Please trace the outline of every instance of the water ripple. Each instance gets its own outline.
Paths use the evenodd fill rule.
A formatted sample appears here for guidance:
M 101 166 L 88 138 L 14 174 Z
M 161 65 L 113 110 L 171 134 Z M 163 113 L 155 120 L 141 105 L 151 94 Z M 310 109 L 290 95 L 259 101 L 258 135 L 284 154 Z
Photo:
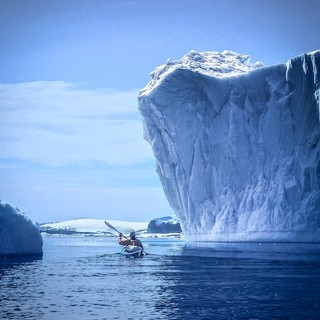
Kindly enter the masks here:
M 297 252 L 289 245 L 285 248 L 273 250 L 264 247 L 260 250 L 254 246 L 245 248 L 215 247 L 207 251 L 203 248 L 195 248 L 182 244 L 168 243 L 156 248 L 153 243 L 148 249 L 157 253 L 142 259 L 127 259 L 114 253 L 119 249 L 107 241 L 104 246 L 95 246 L 87 240 L 80 245 L 81 241 L 77 238 L 77 246 L 72 246 L 72 240 L 68 239 L 69 245 L 62 246 L 59 240 L 47 238 L 45 243 L 46 249 L 43 259 L 0 259 L 0 302 L 0 319 L 63 319 L 74 320 L 129 319 L 261 319 L 320 319 L 320 246 L 310 244 L 307 250 Z

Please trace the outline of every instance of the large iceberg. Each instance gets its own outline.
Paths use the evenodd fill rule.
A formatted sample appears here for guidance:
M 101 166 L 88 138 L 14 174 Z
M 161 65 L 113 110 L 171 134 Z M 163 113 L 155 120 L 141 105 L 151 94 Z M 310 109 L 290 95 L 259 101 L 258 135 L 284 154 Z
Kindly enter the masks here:
M 32 255 L 42 255 L 43 251 L 42 250 L 43 241 L 40 233 L 35 225 L 18 209 L 5 202 L 0 199 L 0 256 Z
M 152 79 L 139 94 L 139 109 L 143 118 L 145 139 L 150 143 L 156 160 L 156 167 L 167 198 L 179 219 L 185 236 L 192 241 L 320 241 L 320 131 L 319 120 L 320 98 L 320 51 L 304 54 L 290 60 L 285 64 L 265 67 L 260 62 L 252 63 L 250 57 L 229 51 L 219 52 L 191 52 L 178 61 L 169 61 L 156 69 L 151 75 Z

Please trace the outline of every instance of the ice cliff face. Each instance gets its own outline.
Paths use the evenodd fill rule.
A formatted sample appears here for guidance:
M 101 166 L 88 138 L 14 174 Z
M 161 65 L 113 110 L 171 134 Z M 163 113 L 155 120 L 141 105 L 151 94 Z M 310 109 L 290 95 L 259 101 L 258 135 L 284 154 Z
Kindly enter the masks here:
M 0 199 L 0 256 L 23 255 L 42 255 L 42 247 L 43 243 L 41 235 L 37 228 L 22 212 Z
M 139 108 L 143 117 L 145 138 L 151 145 L 156 161 L 156 167 L 169 203 L 179 218 L 183 230 L 188 240 L 203 241 L 320 241 L 320 129 L 319 120 L 320 98 L 320 51 L 304 54 L 290 60 L 285 64 L 263 68 L 261 63 L 252 64 L 249 57 L 226 51 L 221 53 L 211 52 L 199 53 L 192 51 L 181 59 L 159 67 L 151 74 L 152 80 L 139 94 Z

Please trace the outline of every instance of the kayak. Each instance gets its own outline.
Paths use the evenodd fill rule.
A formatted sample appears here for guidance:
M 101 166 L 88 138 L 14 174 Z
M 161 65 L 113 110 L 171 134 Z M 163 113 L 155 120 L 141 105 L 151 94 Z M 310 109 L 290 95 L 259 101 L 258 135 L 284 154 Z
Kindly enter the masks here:
M 138 258 L 143 256 L 143 249 L 141 247 L 137 246 L 128 245 L 122 249 L 120 253 L 125 256 L 128 257 Z

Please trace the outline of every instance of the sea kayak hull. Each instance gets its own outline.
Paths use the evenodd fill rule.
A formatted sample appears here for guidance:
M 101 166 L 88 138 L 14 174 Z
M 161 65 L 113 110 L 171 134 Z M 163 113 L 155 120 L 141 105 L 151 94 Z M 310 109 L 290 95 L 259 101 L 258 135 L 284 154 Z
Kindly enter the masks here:
M 123 250 L 119 253 L 122 255 L 127 257 L 138 258 L 143 256 L 143 249 L 141 247 L 137 246 L 133 246 L 129 245 L 122 249 Z

